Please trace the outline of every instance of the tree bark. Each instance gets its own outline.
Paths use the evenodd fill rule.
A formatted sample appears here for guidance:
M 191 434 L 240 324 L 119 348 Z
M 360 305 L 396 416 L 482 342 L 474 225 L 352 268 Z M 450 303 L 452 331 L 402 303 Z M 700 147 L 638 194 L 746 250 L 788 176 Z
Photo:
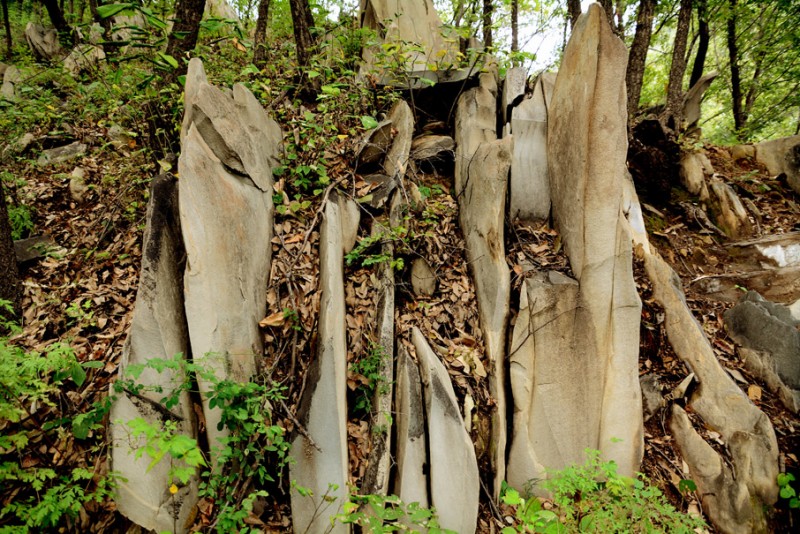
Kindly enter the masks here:
M 729 56 L 731 75 L 732 108 L 733 112 L 734 124 L 737 136 L 739 136 L 746 122 L 743 107 L 743 98 L 742 94 L 738 47 L 736 39 L 736 18 L 737 0 L 729 0 L 729 5 L 730 11 L 727 22 L 727 41 Z
M 667 90 L 667 99 L 664 120 L 664 125 L 676 132 L 680 127 L 682 111 L 683 85 L 683 80 L 686 68 L 686 60 L 685 56 L 692 10 L 692 0 L 680 0 L 680 8 L 673 50 Z
M 571 27 L 575 27 L 574 26 L 578 18 L 581 14 L 581 0 L 568 0 L 567 3 L 569 18 Z
M 609 23 L 613 30 L 614 26 L 613 5 L 613 0 L 599 0 L 599 2 L 603 8 L 606 14 Z
M 485 48 L 489 49 L 493 46 L 492 31 L 492 23 L 493 7 L 492 0 L 483 0 L 483 35 Z
M 256 24 L 254 39 L 254 45 L 253 64 L 260 69 L 264 68 L 266 61 L 266 38 L 270 4 L 271 0 L 260 0 L 258 10 L 258 16 Z
M 57 0 L 41 0 L 42 3 L 47 11 L 52 24 L 62 38 L 71 46 L 75 44 L 75 34 L 73 28 L 67 23 Z
M 518 27 L 518 20 L 519 4 L 519 0 L 512 0 L 511 7 L 511 34 L 512 32 L 511 51 L 514 52 L 519 52 Z
M 704 69 L 710 38 L 710 34 L 708 17 L 707 0 L 697 0 L 698 27 L 699 39 L 698 48 L 690 78 L 689 87 L 691 88 L 702 76 Z
M 13 45 L 12 40 L 11 30 L 9 17 L 9 13 L 8 0 L 2 0 L 1 4 L 3 12 L 3 20 L 6 36 L 5 35 L 6 45 L 6 57 L 10 59 L 12 54 Z
M 18 315 L 20 311 L 21 289 L 19 281 L 19 274 L 11 231 L 11 227 L 6 205 L 5 194 L 2 183 L 0 183 L 0 299 L 6 300 L 12 303 L 13 308 Z
M 175 81 L 179 76 L 186 73 L 187 63 L 182 60 L 186 55 L 193 51 L 196 46 L 199 32 L 199 28 L 205 6 L 206 0 L 177 0 L 175 10 L 175 21 L 168 40 L 166 54 L 171 56 L 178 61 L 178 68 L 165 77 L 165 83 Z
M 647 55 L 650 43 L 656 0 L 641 0 L 638 8 L 636 28 L 628 59 L 626 74 L 628 116 L 630 120 L 634 117 L 638 110 Z
M 310 98 L 314 98 L 320 89 L 318 78 L 308 79 L 305 75 L 305 68 L 309 65 L 315 42 L 311 34 L 311 28 L 315 26 L 308 0 L 289 0 L 294 32 L 298 67 L 300 71 L 300 81 L 306 85 L 300 91 Z

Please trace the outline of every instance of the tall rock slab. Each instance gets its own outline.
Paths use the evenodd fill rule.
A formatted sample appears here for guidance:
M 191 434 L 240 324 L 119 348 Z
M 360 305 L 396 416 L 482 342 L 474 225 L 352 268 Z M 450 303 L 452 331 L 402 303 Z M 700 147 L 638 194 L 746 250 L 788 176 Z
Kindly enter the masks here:
M 110 418 L 111 452 L 111 469 L 121 475 L 115 498 L 117 509 L 135 523 L 149 530 L 177 532 L 185 532 L 190 513 L 198 498 L 197 478 L 193 477 L 173 495 L 168 491 L 172 482 L 169 472 L 176 460 L 165 459 L 148 469 L 152 459 L 145 454 L 137 459 L 134 452 L 145 445 L 144 438 L 134 440 L 126 422 L 140 418 L 160 429 L 166 421 L 175 422 L 178 433 L 194 438 L 197 430 L 191 402 L 186 391 L 180 392 L 178 405 L 168 410 L 159 400 L 180 388 L 188 378 L 171 369 L 159 373 L 147 367 L 136 381 L 145 386 L 142 392 L 125 391 L 118 394 L 112 406 Z M 184 261 L 184 251 L 178 214 L 177 180 L 171 175 L 160 175 L 153 180 L 144 236 L 144 251 L 135 307 L 131 327 L 123 352 L 119 375 L 125 378 L 125 369 L 132 365 L 142 365 L 154 358 L 169 360 L 177 356 L 189 357 L 189 341 L 182 293 Z
M 627 48 L 613 33 L 599 4 L 594 3 L 578 20 L 566 49 L 556 81 L 548 117 L 548 168 L 554 222 L 562 237 L 594 335 L 594 343 L 599 364 L 597 374 L 590 378 L 603 388 L 599 420 L 591 422 L 599 428 L 597 443 L 583 444 L 600 450 L 605 458 L 616 461 L 622 474 L 631 475 L 638 469 L 643 452 L 643 430 L 640 386 L 638 379 L 638 340 L 641 305 L 632 274 L 631 237 L 625 217 L 624 183 L 626 170 L 627 135 L 626 92 L 624 82 L 627 59 Z
M 507 432 L 506 423 L 505 358 L 506 328 L 509 312 L 510 290 L 510 273 L 505 259 L 504 234 L 505 200 L 514 142 L 510 136 L 502 140 L 487 141 L 480 145 L 469 163 L 464 193 L 459 198 L 459 222 L 466 241 L 467 257 L 471 268 L 476 291 L 481 328 L 483 332 L 485 350 L 491 363 L 490 392 L 496 404 L 492 420 L 491 445 L 490 450 L 494 479 L 494 496 L 499 496 L 501 483 L 504 479 Z
M 497 87 L 489 77 L 482 77 L 479 86 L 468 90 L 460 96 L 457 103 L 455 119 L 455 140 L 456 146 L 454 179 L 456 197 L 462 195 L 467 182 L 468 170 L 471 161 L 482 142 L 497 140 L 496 94 L 491 91 Z
M 293 531 L 311 534 L 322 533 L 349 533 L 349 526 L 338 523 L 332 527 L 330 517 L 340 512 L 348 494 L 349 466 L 347 456 L 347 420 L 346 387 L 347 361 L 343 267 L 342 212 L 336 199 L 328 199 L 320 232 L 320 287 L 321 293 L 317 355 L 309 367 L 306 389 L 301 400 L 298 418 L 308 435 L 299 434 L 292 440 L 291 455 L 296 461 L 290 468 L 290 477 L 298 486 L 310 489 L 313 495 L 305 496 L 293 488 L 291 496 Z
M 430 504 L 437 509 L 440 527 L 460 533 L 472 533 L 476 531 L 480 484 L 477 461 L 472 441 L 465 427 L 448 372 L 431 348 L 419 329 L 415 327 L 412 333 L 412 339 L 419 361 L 420 374 L 423 385 L 429 449 L 429 474 Z
M 266 293 L 271 260 L 271 243 L 273 223 L 272 170 L 278 164 L 281 145 L 280 128 L 269 117 L 252 94 L 242 85 L 235 85 L 232 92 L 226 93 L 208 84 L 200 60 L 192 59 L 187 76 L 186 105 L 182 136 L 182 152 L 179 160 L 180 180 L 180 214 L 187 259 L 184 280 L 185 307 L 193 359 L 205 365 L 221 379 L 248 381 L 255 373 L 257 356 L 262 354 L 262 338 L 257 325 L 266 312 Z M 212 450 L 220 446 L 218 439 L 228 435 L 220 426 L 220 410 L 208 407 L 208 394 L 213 384 L 198 376 L 198 384 L 203 400 L 209 443 Z

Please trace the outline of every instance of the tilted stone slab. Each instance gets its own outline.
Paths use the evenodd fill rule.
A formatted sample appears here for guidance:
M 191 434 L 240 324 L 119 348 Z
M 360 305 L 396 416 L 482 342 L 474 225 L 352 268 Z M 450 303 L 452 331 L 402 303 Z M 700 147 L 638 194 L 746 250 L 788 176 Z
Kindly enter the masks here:
M 298 418 L 310 438 L 300 433 L 292 440 L 291 455 L 296 462 L 290 466 L 290 478 L 301 487 L 310 489 L 313 496 L 303 496 L 294 488 L 291 494 L 292 519 L 294 531 L 312 534 L 332 532 L 345 533 L 351 531 L 347 525 L 339 523 L 332 527 L 330 517 L 341 512 L 348 492 L 349 466 L 347 456 L 347 415 L 346 392 L 347 356 L 345 326 L 345 305 L 343 271 L 343 251 L 340 207 L 335 199 L 329 199 L 326 204 L 320 231 L 320 289 L 321 295 L 319 320 L 318 351 L 308 370 L 305 392 L 301 400 Z
M 414 121 L 411 109 L 404 100 L 398 100 L 393 106 L 388 115 L 387 120 L 391 121 L 392 127 L 394 131 L 394 135 L 391 146 L 384 161 L 383 166 L 385 174 L 398 182 L 404 177 L 408 162 L 410 153 L 414 128 Z
M 490 82 L 487 78 L 486 82 L 465 92 L 459 97 L 456 108 L 455 139 L 456 146 L 454 180 L 456 196 L 463 194 L 467 181 L 467 170 L 474 155 L 482 142 L 497 140 L 496 123 L 496 99 L 491 91 Z
M 465 190 L 459 198 L 459 222 L 465 238 L 467 255 L 474 281 L 484 345 L 491 367 L 489 380 L 490 392 L 495 403 L 495 411 L 492 416 L 492 426 L 490 451 L 494 476 L 494 496 L 498 497 L 505 470 L 505 454 L 507 435 L 506 423 L 505 358 L 506 333 L 510 296 L 510 273 L 505 259 L 504 236 L 505 201 L 514 142 L 512 138 L 481 143 L 470 162 Z
M 418 328 L 413 327 L 412 340 L 417 353 L 424 392 L 430 463 L 429 470 L 430 504 L 437 509 L 440 527 L 460 533 L 472 533 L 476 531 L 480 485 L 478 467 L 473 444 L 465 428 L 464 423 L 447 370 L 439 360 Z
M 510 122 L 511 116 L 511 108 L 517 100 L 522 98 L 525 92 L 527 77 L 527 70 L 521 67 L 512 67 L 506 71 L 506 76 L 503 85 L 501 104 L 501 111 L 503 115 L 503 123 Z
M 721 468 L 710 467 L 710 462 L 719 463 L 724 459 L 711 457 L 707 447 L 697 443 L 697 437 L 694 432 L 675 430 L 686 426 L 679 412 L 673 414 L 671 423 L 677 443 L 696 481 L 705 509 L 716 526 L 724 532 L 741 532 L 739 520 L 744 512 L 742 506 L 747 506 L 748 531 L 765 532 L 766 522 L 763 512 L 764 505 L 771 506 L 777 500 L 778 446 L 775 434 L 768 417 L 751 402 L 720 364 L 701 326 L 693 316 L 686 303 L 679 277 L 663 259 L 653 254 L 644 254 L 645 267 L 653 288 L 653 298 L 664 308 L 667 337 L 676 354 L 691 370 L 700 384 L 690 401 L 690 407 L 700 416 L 707 427 L 720 433 L 730 451 L 737 488 L 746 488 L 748 498 L 731 500 L 714 494 L 720 486 L 714 480 L 724 475 Z
M 582 305 L 578 282 L 559 272 L 538 272 L 524 281 L 520 297 L 520 309 L 514 329 L 510 354 L 510 379 L 514 404 L 513 427 L 507 472 L 508 483 L 521 491 L 528 489 L 530 483 L 549 478 L 546 470 L 556 470 L 584 462 L 584 449 L 598 447 L 600 411 L 602 407 L 603 387 L 595 378 L 603 371 L 596 350 L 588 310 Z M 533 485 L 533 493 L 542 496 L 547 494 L 539 485 Z
M 167 420 L 176 423 L 176 433 L 195 438 L 197 429 L 191 402 L 186 391 L 179 393 L 176 407 L 167 410 L 159 400 L 171 394 L 189 378 L 167 369 L 160 373 L 147 367 L 135 381 L 145 387 L 141 393 L 127 391 L 117 394 L 110 413 L 111 469 L 120 474 L 115 497 L 116 508 L 130 520 L 148 530 L 182 532 L 187 530 L 186 522 L 198 498 L 197 477 L 193 477 L 173 495 L 168 491 L 171 484 L 170 469 L 178 466 L 173 459 L 165 458 L 149 469 L 152 460 L 146 453 L 136 459 L 136 451 L 145 445 L 144 438 L 134 440 L 126 423 L 140 418 L 160 429 Z M 142 264 L 132 323 L 123 352 L 119 376 L 127 378 L 125 370 L 132 365 L 142 365 L 155 358 L 169 360 L 177 356 L 187 356 L 189 343 L 182 291 L 183 283 L 184 255 L 178 211 L 177 182 L 171 175 L 159 175 L 153 180 L 144 236 Z M 162 392 L 155 392 L 152 388 L 161 388 Z
M 600 420 L 594 422 L 599 428 L 599 449 L 605 458 L 616 461 L 622 474 L 631 475 L 638 469 L 643 452 L 643 429 L 640 386 L 638 379 L 638 342 L 641 305 L 632 274 L 631 237 L 625 219 L 624 183 L 626 170 L 627 140 L 626 92 L 624 82 L 628 50 L 613 33 L 599 4 L 592 4 L 575 25 L 558 74 L 548 115 L 548 164 L 553 216 L 556 227 L 563 239 L 572 269 L 580 285 L 581 299 L 593 324 L 600 371 L 593 379 L 604 386 Z
M 185 304 L 193 359 L 205 365 L 221 379 L 246 382 L 255 374 L 257 356 L 263 354 L 262 339 L 258 326 L 266 311 L 266 293 L 271 261 L 271 242 L 273 225 L 272 172 L 281 150 L 279 129 L 247 89 L 238 84 L 229 95 L 207 84 L 200 60 L 191 60 L 187 79 L 188 104 L 184 125 L 189 130 L 182 138 L 182 152 L 179 160 L 180 180 L 180 215 L 187 260 L 184 282 Z M 208 394 L 213 384 L 198 376 L 198 385 L 203 398 L 209 443 L 212 450 L 219 446 L 218 439 L 227 435 L 220 425 L 220 411 L 208 408 Z
M 739 197 L 732 188 L 717 175 L 711 177 L 710 184 L 709 207 L 715 223 L 726 235 L 732 238 L 738 238 L 752 235 L 752 227 L 748 214 Z

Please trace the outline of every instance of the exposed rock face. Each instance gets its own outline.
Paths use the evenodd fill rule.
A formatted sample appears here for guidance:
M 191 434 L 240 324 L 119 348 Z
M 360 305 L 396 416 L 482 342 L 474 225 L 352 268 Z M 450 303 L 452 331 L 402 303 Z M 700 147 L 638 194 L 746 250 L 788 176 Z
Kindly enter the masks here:
M 189 132 L 182 139 L 183 149 L 180 158 L 180 213 L 187 260 L 184 282 L 186 311 L 193 358 L 202 362 L 220 378 L 247 382 L 255 373 L 255 356 L 262 353 L 262 338 L 257 324 L 265 315 L 267 279 L 270 271 L 273 216 L 272 187 L 272 168 L 276 166 L 281 148 L 279 127 L 269 117 L 252 94 L 241 85 L 235 85 L 231 96 L 208 84 L 200 60 L 192 59 L 187 76 L 187 104 L 184 125 Z M 212 385 L 198 376 L 198 383 L 203 399 L 211 451 L 227 433 L 218 428 L 221 412 L 209 409 L 207 396 Z
M 35 57 L 40 60 L 47 61 L 58 59 L 63 55 L 63 51 L 59 42 L 57 31 L 53 28 L 46 29 L 42 26 L 32 22 L 28 22 L 25 29 L 25 38 Z
M 20 70 L 13 66 L 7 66 L 3 73 L 2 82 L 2 88 L 0 88 L 0 96 L 5 99 L 13 102 L 19 98 L 17 85 L 21 82 L 22 78 Z
M 452 165 L 454 154 L 455 143 L 452 137 L 444 135 L 424 135 L 414 139 L 411 146 L 411 158 L 419 165 L 428 165 L 435 168 L 439 168 L 448 162 Z
M 496 123 L 496 100 L 491 91 L 490 80 L 486 79 L 486 82 L 463 93 L 459 98 L 456 110 L 455 139 L 456 146 L 454 180 L 456 197 L 460 196 L 463 192 L 467 182 L 467 175 L 470 162 L 482 142 L 497 140 Z
M 725 312 L 724 317 L 726 329 L 731 337 L 739 344 L 750 349 L 769 353 L 775 370 L 784 383 L 792 389 L 800 390 L 800 331 L 796 328 L 800 322 L 794 319 L 788 307 L 767 301 L 756 292 L 749 291 L 737 305 Z
M 37 164 L 41 166 L 59 164 L 81 156 L 86 153 L 87 145 L 77 141 L 73 142 L 73 143 L 63 146 L 45 150 L 42 152 L 37 160 Z
M 410 153 L 414 126 L 413 114 L 407 103 L 403 100 L 398 100 L 393 106 L 386 119 L 391 121 L 394 135 L 392 142 L 385 159 L 383 166 L 385 174 L 394 180 L 400 180 L 405 174 Z
M 598 442 L 581 444 L 581 448 L 590 446 L 599 449 L 605 458 L 616 460 L 621 473 L 631 475 L 637 470 L 643 453 L 641 394 L 638 379 L 638 339 L 641 306 L 632 274 L 631 238 L 625 218 L 623 190 L 626 170 L 627 134 L 626 94 L 624 84 L 627 55 L 626 47 L 613 33 L 599 4 L 592 4 L 574 26 L 555 85 L 548 120 L 548 167 L 554 221 L 563 239 L 572 269 L 579 283 L 581 298 L 594 333 L 599 365 L 597 374 L 590 378 L 603 387 L 599 419 L 591 422 L 599 429 Z
M 437 279 L 435 274 L 427 262 L 424 258 L 417 258 L 412 262 L 411 271 L 411 282 L 414 293 L 419 296 L 429 296 L 433 295 L 436 289 Z
M 546 469 L 554 470 L 585 461 L 584 450 L 588 447 L 597 448 L 603 394 L 602 383 L 595 379 L 602 371 L 602 364 L 595 345 L 593 326 L 588 310 L 581 301 L 578 281 L 556 272 L 540 272 L 525 280 L 520 297 L 520 309 L 514 329 L 510 355 L 510 378 L 514 402 L 513 431 L 507 471 L 507 482 L 517 489 L 527 488 L 529 481 L 549 478 Z M 543 490 L 537 486 L 532 489 L 536 494 L 544 495 Z
M 501 112 L 503 115 L 503 123 L 509 123 L 511 116 L 511 112 L 510 108 L 514 105 L 515 101 L 523 96 L 525 92 L 525 87 L 527 79 L 527 71 L 521 67 L 514 67 L 507 70 L 503 86 L 501 105 Z
M 658 256 L 645 254 L 645 267 L 653 286 L 653 297 L 665 309 L 665 323 L 668 339 L 679 358 L 687 364 L 700 384 L 688 404 L 706 426 L 720 433 L 730 452 L 733 471 L 726 471 L 725 462 L 695 431 L 680 409 L 674 409 L 670 424 L 681 452 L 689 466 L 709 517 L 718 529 L 724 532 L 765 532 L 767 527 L 763 507 L 772 504 L 777 500 L 778 446 L 774 431 L 767 416 L 753 404 L 719 363 L 699 323 L 695 320 L 686 304 L 677 274 Z
M 765 165 L 771 174 L 778 174 L 785 173 L 789 185 L 796 193 L 800 194 L 800 135 L 793 136 L 759 143 L 755 144 L 755 156 L 757 161 Z
M 710 181 L 710 193 L 709 197 L 711 213 L 717 226 L 730 237 L 735 238 L 744 237 L 752 234 L 752 226 L 747 212 L 738 196 L 729 185 L 718 177 L 713 177 Z
M 319 325 L 318 352 L 308 371 L 307 385 L 300 406 L 299 420 L 312 440 L 300 433 L 292 440 L 291 455 L 297 460 L 290 468 L 290 477 L 300 486 L 312 490 L 313 496 L 303 496 L 293 489 L 291 496 L 293 527 L 296 532 L 319 533 L 327 532 L 342 533 L 349 532 L 349 527 L 340 523 L 332 527 L 328 518 L 340 512 L 348 492 L 349 466 L 347 458 L 347 415 L 346 392 L 347 357 L 345 327 L 345 303 L 343 275 L 343 252 L 340 208 L 335 200 L 329 200 L 326 204 L 324 216 L 320 231 L 320 285 L 321 295 Z
M 447 370 L 429 346 L 422 333 L 415 327 L 412 334 L 412 339 L 419 361 L 420 374 L 423 385 L 429 448 L 430 503 L 437 511 L 441 527 L 461 533 L 471 533 L 476 531 L 479 500 L 479 473 L 473 443 L 466 429 Z
M 680 167 L 680 177 L 682 185 L 692 194 L 698 196 L 701 201 L 708 200 L 709 194 L 705 176 L 705 171 L 701 154 L 697 152 L 685 152 L 681 154 Z
M 506 422 L 505 356 L 506 333 L 510 295 L 510 273 L 505 260 L 504 235 L 505 200 L 513 147 L 513 138 L 481 143 L 469 164 L 466 187 L 463 195 L 459 197 L 459 215 L 460 225 L 466 241 L 467 257 L 471 267 L 476 290 L 481 328 L 483 332 L 485 349 L 491 365 L 490 392 L 496 404 L 496 410 L 492 418 L 491 458 L 495 477 L 494 495 L 498 497 L 505 470 L 505 455 L 507 435 Z
M 193 478 L 174 495 L 169 494 L 169 487 L 172 482 L 169 472 L 175 461 L 164 460 L 148 469 L 151 459 L 145 454 L 136 460 L 134 451 L 144 445 L 143 438 L 134 442 L 125 423 L 139 417 L 159 428 L 168 420 L 176 423 L 178 433 L 191 437 L 196 436 L 196 424 L 187 391 L 183 391 L 176 406 L 170 410 L 162 406 L 160 399 L 174 391 L 187 379 L 171 370 L 158 373 L 148 368 L 136 380 L 147 388 L 141 394 L 126 392 L 119 395 L 111 409 L 110 421 L 112 469 L 122 475 L 124 481 L 119 481 L 115 500 L 118 510 L 134 522 L 149 530 L 179 532 L 185 532 L 187 519 L 198 498 L 197 478 Z M 151 198 L 147 213 L 141 272 L 133 319 L 120 366 L 120 376 L 125 376 L 125 369 L 130 365 L 142 365 L 152 358 L 171 359 L 177 355 L 189 356 L 189 341 L 182 292 L 184 254 L 178 212 L 177 181 L 172 175 L 160 175 L 153 180 Z M 153 386 L 164 388 L 160 394 L 152 391 Z
M 64 60 L 64 68 L 73 76 L 78 76 L 81 72 L 89 70 L 96 67 L 106 57 L 104 51 L 100 47 L 88 44 L 75 47 Z

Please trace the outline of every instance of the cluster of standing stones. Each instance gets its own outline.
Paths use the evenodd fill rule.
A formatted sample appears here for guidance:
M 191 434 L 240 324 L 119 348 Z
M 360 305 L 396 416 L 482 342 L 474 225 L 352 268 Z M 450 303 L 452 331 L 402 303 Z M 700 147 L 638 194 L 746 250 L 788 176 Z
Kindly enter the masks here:
M 558 74 L 545 73 L 536 80 L 532 94 L 525 95 L 526 76 L 512 68 L 500 90 L 496 68 L 487 60 L 474 87 L 460 95 L 456 106 L 454 187 L 475 288 L 495 408 L 491 423 L 492 497 L 497 499 L 502 480 L 521 491 L 553 470 L 583 461 L 585 448 L 597 449 L 627 476 L 638 471 L 643 455 L 643 413 L 638 364 L 641 303 L 633 276 L 634 255 L 643 262 L 657 302 L 664 309 L 668 341 L 702 386 L 686 403 L 703 424 L 719 432 L 730 453 L 724 457 L 703 438 L 683 408 L 673 404 L 668 423 L 710 519 L 723 533 L 766 531 L 765 508 L 777 500 L 778 446 L 770 421 L 746 396 L 719 363 L 701 327 L 687 307 L 678 275 L 649 245 L 637 197 L 626 169 L 627 132 L 625 77 L 627 50 L 610 28 L 601 7 L 594 3 L 575 25 Z M 147 218 L 140 288 L 121 368 L 179 354 L 205 362 L 220 378 L 247 381 L 254 375 L 254 356 L 263 349 L 257 323 L 265 315 L 273 220 L 271 169 L 279 163 L 282 131 L 247 89 L 220 90 L 208 83 L 200 60 L 191 60 L 186 83 L 186 109 L 181 132 L 180 182 L 167 174 L 156 179 Z M 378 388 L 373 426 L 388 429 L 375 435 L 362 492 L 397 495 L 404 501 L 435 507 L 442 527 L 464 533 L 476 531 L 480 484 L 477 460 L 448 372 L 419 329 L 410 332 L 415 355 L 395 341 L 393 273 L 387 262 L 378 269 L 380 303 L 374 332 L 387 357 L 381 371 L 389 388 Z M 343 255 L 354 246 L 360 212 L 352 201 L 334 192 L 326 201 L 320 235 L 320 310 L 317 352 L 310 366 L 298 417 L 305 431 L 292 437 L 291 479 L 313 495 L 291 494 L 293 525 L 295 532 L 346 532 L 348 525 L 331 525 L 330 516 L 340 512 L 348 491 L 345 317 Z M 149 530 L 185 531 L 198 497 L 197 477 L 170 493 L 170 461 L 148 469 L 149 458 L 135 453 L 144 443 L 131 437 L 122 421 L 142 418 L 154 424 L 173 420 L 179 433 L 197 438 L 198 422 L 187 392 L 171 410 L 157 402 L 185 380 L 176 372 L 144 372 L 138 381 L 161 389 L 159 394 L 127 391 L 116 399 L 112 415 L 112 468 L 124 477 L 116 497 L 119 511 Z M 574 278 L 555 271 L 529 271 L 520 291 L 516 323 L 509 326 L 511 287 L 503 240 L 507 195 L 512 216 L 527 223 L 552 218 L 564 244 Z M 369 148 L 382 143 L 379 159 L 389 221 L 397 221 L 403 200 L 390 190 L 403 180 L 415 146 L 412 110 L 401 100 L 386 117 L 393 136 L 373 132 L 361 156 L 370 159 Z M 382 13 L 395 13 L 385 37 L 418 42 L 434 57 L 445 46 L 431 0 L 412 2 L 368 2 L 367 23 L 380 23 Z M 212 447 L 226 432 L 218 429 L 219 411 L 207 405 L 208 384 L 198 378 L 208 442 Z M 753 297 L 753 306 L 766 313 L 778 313 Z M 498 112 L 504 126 L 498 133 Z

